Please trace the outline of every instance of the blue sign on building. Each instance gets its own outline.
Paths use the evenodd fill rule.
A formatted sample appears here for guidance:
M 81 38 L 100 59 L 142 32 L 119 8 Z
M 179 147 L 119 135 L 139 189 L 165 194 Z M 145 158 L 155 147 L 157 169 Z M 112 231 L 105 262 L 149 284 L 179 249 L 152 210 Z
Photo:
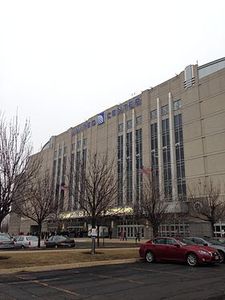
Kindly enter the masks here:
M 105 121 L 105 113 L 103 112 L 101 113 L 97 116 L 97 124 L 100 125 L 104 123 Z
M 111 111 L 107 111 L 107 115 L 105 112 L 103 112 L 97 115 L 97 118 L 87 121 L 80 125 L 74 128 L 72 133 L 73 135 L 85 129 L 93 127 L 97 125 L 101 125 L 105 123 L 105 118 L 109 119 L 136 107 L 142 104 L 141 98 L 137 97 L 130 100 L 123 104 L 119 105 L 112 110 Z

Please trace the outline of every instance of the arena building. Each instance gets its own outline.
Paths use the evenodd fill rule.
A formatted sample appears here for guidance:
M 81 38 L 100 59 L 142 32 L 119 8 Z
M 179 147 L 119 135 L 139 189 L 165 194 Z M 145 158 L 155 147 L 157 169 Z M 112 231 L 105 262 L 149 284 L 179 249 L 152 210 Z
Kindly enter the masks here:
M 75 167 L 78 160 L 86 160 L 88 154 L 101 153 L 117 159 L 118 192 L 117 207 L 123 207 L 123 213 L 109 215 L 105 225 L 111 228 L 115 237 L 122 230 L 126 230 L 128 238 L 133 238 L 138 229 L 142 237 L 148 237 L 151 233 L 148 222 L 139 223 L 132 217 L 132 207 L 140 196 L 141 182 L 145 172 L 152 172 L 158 181 L 161 192 L 169 203 L 169 211 L 181 214 L 187 212 L 188 187 L 194 182 L 203 178 L 210 178 L 214 181 L 224 185 L 225 181 L 225 57 L 201 66 L 195 65 L 189 65 L 178 75 L 118 105 L 112 107 L 90 118 L 85 122 L 69 129 L 65 132 L 51 138 L 41 151 L 47 168 L 51 170 L 55 186 L 55 199 L 60 202 L 61 212 L 61 225 L 63 230 L 85 231 L 88 225 L 79 207 L 75 197 L 70 196 L 66 189 L 65 175 L 69 173 L 71 161 Z M 167 235 L 178 234 L 207 234 L 209 229 L 207 223 L 192 219 L 180 219 L 168 224 L 162 224 L 160 228 L 161 234 Z M 30 222 L 24 219 L 19 223 L 17 218 L 12 216 L 9 228 L 10 232 L 28 232 L 32 230 Z M 216 230 L 224 230 L 225 220 L 221 220 Z M 46 230 L 54 230 L 54 224 L 48 223 Z M 220 195 L 224 197 L 224 189 Z

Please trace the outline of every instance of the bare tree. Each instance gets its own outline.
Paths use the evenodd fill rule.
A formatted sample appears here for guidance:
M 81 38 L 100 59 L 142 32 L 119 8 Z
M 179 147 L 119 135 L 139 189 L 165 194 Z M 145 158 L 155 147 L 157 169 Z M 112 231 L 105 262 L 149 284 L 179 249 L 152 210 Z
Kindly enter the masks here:
M 168 205 L 166 201 L 161 197 L 158 186 L 151 174 L 149 173 L 150 174 L 145 174 L 145 176 L 143 176 L 143 193 L 142 198 L 141 198 L 139 203 L 137 203 L 134 207 L 134 212 L 136 216 L 136 218 L 140 218 L 138 219 L 144 218 L 148 221 L 152 228 L 153 233 L 153 237 L 157 236 L 159 231 L 159 227 L 164 221 L 167 217 L 167 211 Z
M 117 180 L 115 174 L 114 162 L 109 160 L 107 156 L 101 156 L 96 154 L 88 159 L 86 170 L 81 164 L 81 167 L 76 169 L 79 170 L 79 175 L 73 178 L 79 178 L 81 184 L 75 184 L 76 188 L 79 188 L 79 194 L 78 201 L 80 209 L 84 211 L 86 216 L 90 218 L 92 229 L 95 229 L 98 225 L 100 220 L 109 209 L 115 206 L 115 200 L 117 196 Z M 91 253 L 94 254 L 95 252 L 95 239 L 96 238 L 92 237 L 92 248 Z
M 19 124 L 18 115 L 9 122 L 8 123 L 0 112 L 0 226 L 3 219 L 9 214 L 16 199 L 16 195 L 23 190 L 23 188 L 27 183 L 34 175 L 35 171 L 37 170 L 37 166 L 28 169 L 29 158 L 31 153 L 32 148 L 30 142 L 30 125 L 28 121 L 26 121 L 23 129 L 21 132 Z
M 40 243 L 42 227 L 43 223 L 49 219 L 52 215 L 56 214 L 58 208 L 56 203 L 54 201 L 53 185 L 48 172 L 46 172 L 43 176 L 38 178 L 34 181 L 29 183 L 26 187 L 23 196 L 23 201 L 19 201 L 15 207 L 15 212 L 22 216 L 26 217 L 37 223 L 38 227 L 38 247 L 40 247 Z
M 219 221 L 225 217 L 225 203 L 221 197 L 221 189 L 220 185 L 216 185 L 211 179 L 204 179 L 206 180 L 200 181 L 192 187 L 189 187 L 189 212 L 191 216 L 209 222 L 211 226 L 211 231 L 213 237 L 214 234 L 214 225 Z

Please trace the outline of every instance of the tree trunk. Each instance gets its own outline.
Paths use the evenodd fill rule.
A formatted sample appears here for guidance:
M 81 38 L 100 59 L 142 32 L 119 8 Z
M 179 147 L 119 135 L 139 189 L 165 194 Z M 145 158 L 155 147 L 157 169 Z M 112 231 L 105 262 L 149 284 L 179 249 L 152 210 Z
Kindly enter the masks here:
M 212 237 L 214 237 L 214 223 L 215 222 L 211 221 L 210 220 L 211 232 Z
M 97 247 L 99 248 L 100 245 L 99 240 L 99 230 L 100 226 L 98 224 L 97 226 Z
M 1 214 L 0 215 L 0 231 L 1 229 L 1 224 L 4 219 L 5 218 L 7 214 L 3 214 L 5 213 Z
M 42 223 L 38 224 L 38 248 L 40 248 L 41 242 L 41 238 L 42 224 L 40 224 Z
M 153 238 L 154 238 L 158 236 L 158 225 L 152 225 L 153 234 Z
M 91 254 L 93 254 L 93 256 L 96 252 L 95 253 L 96 245 L 95 236 L 92 235 L 93 233 L 93 229 L 95 229 L 96 223 L 95 217 L 92 217 L 92 231 L 91 235 L 93 236 L 91 236 L 92 240 L 91 249 Z
M 91 250 L 91 254 L 93 254 L 93 256 L 96 252 L 95 251 L 96 246 L 95 243 L 96 245 L 95 241 L 95 237 L 92 236 L 92 241 Z

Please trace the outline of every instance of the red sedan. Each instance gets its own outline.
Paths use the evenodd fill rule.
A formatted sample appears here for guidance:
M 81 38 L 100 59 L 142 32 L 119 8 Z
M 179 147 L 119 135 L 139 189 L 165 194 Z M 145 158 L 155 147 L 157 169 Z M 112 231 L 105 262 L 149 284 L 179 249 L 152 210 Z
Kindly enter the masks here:
M 139 251 L 140 257 L 145 258 L 147 262 L 151 263 L 155 261 L 169 261 L 186 262 L 190 266 L 195 266 L 199 264 L 208 263 L 218 263 L 221 259 L 219 254 L 216 249 L 206 246 L 198 246 L 189 241 L 184 238 L 178 239 L 166 237 L 167 238 L 161 237 L 163 238 L 156 238 L 141 245 Z

